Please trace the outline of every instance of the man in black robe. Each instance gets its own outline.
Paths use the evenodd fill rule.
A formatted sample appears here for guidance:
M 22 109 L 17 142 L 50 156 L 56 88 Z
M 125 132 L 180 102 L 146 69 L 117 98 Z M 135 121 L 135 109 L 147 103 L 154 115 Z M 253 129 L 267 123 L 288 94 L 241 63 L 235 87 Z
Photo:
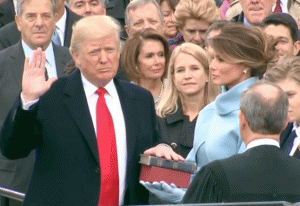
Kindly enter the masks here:
M 278 87 L 270 83 L 264 82 L 259 82 L 254 84 L 242 93 L 240 101 L 239 123 L 241 136 L 246 146 L 246 150 L 243 154 L 239 154 L 226 159 L 214 161 L 201 168 L 190 185 L 183 199 L 183 203 L 199 203 L 222 202 L 248 202 L 275 201 L 300 202 L 300 192 L 299 188 L 300 182 L 300 160 L 293 157 L 287 156 L 279 149 L 279 142 L 280 132 L 287 126 L 288 104 L 288 99 L 285 93 Z

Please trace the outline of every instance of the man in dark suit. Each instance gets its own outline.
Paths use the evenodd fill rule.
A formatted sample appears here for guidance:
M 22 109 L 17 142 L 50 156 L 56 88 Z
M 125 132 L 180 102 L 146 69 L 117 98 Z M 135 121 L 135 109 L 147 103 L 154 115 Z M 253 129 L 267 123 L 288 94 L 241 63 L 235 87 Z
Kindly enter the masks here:
M 22 84 L 22 77 L 25 57 L 30 57 L 35 49 L 39 47 L 43 48 L 46 54 L 47 64 L 47 73 L 48 77 L 58 77 L 63 76 L 65 66 L 71 59 L 68 49 L 51 43 L 51 37 L 55 26 L 55 22 L 54 18 L 55 14 L 53 10 L 54 6 L 51 0 L 26 0 L 20 8 L 22 8 L 22 12 L 16 19 L 17 24 L 23 39 L 16 44 L 0 52 L 0 97 L 1 101 L 0 114 L 0 127 L 1 127 L 15 100 L 21 92 Z M 8 160 L 1 155 L 0 158 L 0 166 L 7 169 L 0 170 L 0 186 L 4 187 L 25 193 L 28 185 L 30 175 L 33 167 L 34 157 L 33 151 L 29 156 L 29 157 L 15 161 Z M 33 16 L 30 22 L 25 18 L 29 13 Z M 48 15 L 47 19 L 41 17 L 43 15 Z
M 36 160 L 25 199 L 24 205 L 87 205 L 115 205 L 146 204 L 148 199 L 148 192 L 138 181 L 140 169 L 139 156 L 146 149 L 154 145 L 158 137 L 155 128 L 155 115 L 153 98 L 149 92 L 135 85 L 114 78 L 118 70 L 120 51 L 119 33 L 120 28 L 110 16 L 97 16 L 84 17 L 76 23 L 73 32 L 70 49 L 73 58 L 78 68 L 73 73 L 66 77 L 58 80 L 51 86 L 55 78 L 45 81 L 44 55 L 40 48 L 36 50 L 30 63 L 26 61 L 24 68 L 22 92 L 11 111 L 5 122 L 0 135 L 1 150 L 6 157 L 13 159 L 26 157 L 36 147 Z M 117 167 L 118 174 L 111 172 L 110 177 L 105 176 L 107 171 L 116 171 Z M 103 144 L 110 143 L 112 145 L 103 148 Z M 115 150 L 108 158 L 104 156 Z M 105 165 L 106 161 L 110 162 L 109 166 Z M 107 127 L 101 127 L 107 123 Z M 102 153 L 108 149 L 108 153 Z
M 64 5 L 65 0 L 55 0 L 57 5 L 57 15 L 55 21 L 57 21 L 56 26 L 56 30 L 60 39 L 60 46 L 70 47 L 69 46 L 72 33 L 72 25 L 81 18 L 77 15 L 71 11 Z M 0 29 L 0 50 L 2 50 L 15 44 L 19 41 L 21 37 L 21 33 L 20 32 L 17 28 L 16 22 L 11 22 Z
M 14 21 L 15 17 L 15 10 L 13 0 L 6 0 L 1 3 L 0 4 L 0 28 L 9 23 Z
M 196 175 L 184 196 L 183 203 L 233 202 L 278 201 L 296 202 L 300 202 L 300 192 L 299 188 L 300 182 L 300 160 L 285 155 L 279 148 L 279 139 L 280 133 L 286 126 L 288 119 L 288 100 L 287 96 L 282 89 L 271 83 L 259 82 L 254 84 L 244 91 L 241 96 L 239 117 L 240 131 L 242 137 L 247 147 L 247 151 L 241 154 L 225 159 L 212 162 L 202 168 Z

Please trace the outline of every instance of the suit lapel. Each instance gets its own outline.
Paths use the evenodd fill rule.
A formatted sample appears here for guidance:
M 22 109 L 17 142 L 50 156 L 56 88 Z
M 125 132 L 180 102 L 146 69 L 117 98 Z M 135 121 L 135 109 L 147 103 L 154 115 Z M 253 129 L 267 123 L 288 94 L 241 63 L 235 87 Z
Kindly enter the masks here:
M 64 90 L 64 93 L 66 96 L 64 103 L 70 112 L 76 123 L 81 133 L 93 155 L 95 160 L 99 163 L 98 152 L 96 138 L 95 130 L 93 126 L 92 120 L 88 106 L 81 79 L 80 73 L 77 69 L 77 71 L 70 75 L 68 81 Z
M 53 43 L 53 47 L 55 59 L 57 74 L 58 77 L 64 76 L 64 69 L 65 69 L 68 62 L 67 61 L 68 57 L 67 59 L 65 52 L 64 54 L 60 48 L 59 50 L 59 46 L 58 46 Z
M 13 45 L 10 49 L 9 59 L 10 57 L 11 59 L 12 65 L 8 65 L 12 70 L 15 80 L 19 86 L 21 91 L 22 85 L 22 79 L 24 66 L 25 56 L 22 46 L 21 41 L 20 41 L 15 45 Z
M 126 130 L 127 153 L 127 171 L 130 171 L 132 161 L 130 161 L 133 154 L 135 150 L 135 146 L 137 134 L 136 133 L 138 130 L 135 123 L 136 121 L 135 108 L 134 104 L 136 98 L 133 92 L 127 91 L 129 90 L 126 86 L 122 85 L 123 83 L 119 80 L 116 77 L 114 80 L 118 93 L 122 109 L 124 117 L 125 124 Z
M 67 16 L 66 21 L 65 32 L 64 45 L 65 47 L 69 47 L 70 46 L 70 42 L 72 34 L 72 27 L 75 22 L 81 18 L 81 17 L 77 15 L 71 11 L 70 11 L 68 7 L 64 7 L 66 8 Z

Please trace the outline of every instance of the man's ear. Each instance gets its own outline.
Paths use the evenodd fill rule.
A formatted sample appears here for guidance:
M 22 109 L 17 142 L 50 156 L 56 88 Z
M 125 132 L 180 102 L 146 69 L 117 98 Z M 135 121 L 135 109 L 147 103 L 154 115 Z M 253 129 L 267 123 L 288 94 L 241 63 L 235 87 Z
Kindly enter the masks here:
M 300 41 L 296 41 L 294 44 L 293 55 L 296 55 L 294 56 L 298 55 L 298 54 L 300 50 Z
M 21 33 L 21 28 L 20 17 L 17 15 L 15 15 L 15 21 L 18 29 Z
M 70 52 L 72 57 L 74 61 L 76 66 L 80 66 L 80 63 L 77 53 L 73 51 Z
M 128 36 L 129 36 L 129 26 L 127 25 L 125 25 L 124 28 Z
M 238 115 L 239 121 L 240 129 L 244 129 L 246 125 L 247 121 L 246 123 L 246 119 L 244 113 L 240 110 L 239 109 Z

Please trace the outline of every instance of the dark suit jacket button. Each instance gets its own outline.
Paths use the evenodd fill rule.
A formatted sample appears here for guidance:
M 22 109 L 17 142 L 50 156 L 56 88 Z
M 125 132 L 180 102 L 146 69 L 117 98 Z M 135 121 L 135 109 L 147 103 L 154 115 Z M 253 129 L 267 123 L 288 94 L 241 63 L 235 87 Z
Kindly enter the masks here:
M 172 144 L 171 142 L 171 147 L 174 149 L 176 149 L 177 145 L 174 141 Z
M 100 168 L 98 166 L 95 170 L 95 171 L 98 175 L 100 172 Z

